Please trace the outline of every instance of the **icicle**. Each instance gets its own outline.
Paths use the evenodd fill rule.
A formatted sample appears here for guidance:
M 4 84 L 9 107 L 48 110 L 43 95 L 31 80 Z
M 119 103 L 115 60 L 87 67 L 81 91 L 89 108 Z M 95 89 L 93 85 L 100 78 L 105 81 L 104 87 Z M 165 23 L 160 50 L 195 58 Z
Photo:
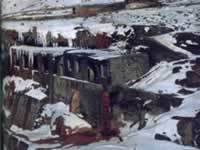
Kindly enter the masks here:
M 69 47 L 72 47 L 73 45 L 72 39 L 68 39 Z
M 23 40 L 23 36 L 22 32 L 18 32 L 19 36 L 18 40 L 22 42 Z
M 28 52 L 29 64 L 30 65 L 29 68 L 30 66 L 33 67 L 33 51 L 32 50 Z
M 10 62 L 10 64 L 12 64 L 12 60 L 13 62 L 12 57 L 12 48 L 10 46 L 9 50 Z

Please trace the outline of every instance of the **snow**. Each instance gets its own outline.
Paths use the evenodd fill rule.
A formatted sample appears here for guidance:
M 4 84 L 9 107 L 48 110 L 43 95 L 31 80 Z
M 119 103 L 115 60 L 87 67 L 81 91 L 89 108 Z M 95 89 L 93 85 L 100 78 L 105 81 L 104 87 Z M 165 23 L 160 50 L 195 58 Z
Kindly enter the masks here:
M 149 47 L 143 45 L 139 45 L 135 47 L 134 46 L 135 50 L 146 49 Z
M 142 80 L 138 82 L 131 86 L 131 88 L 144 89 L 142 90 L 158 93 L 162 92 L 163 93 L 170 94 L 177 93 L 180 89 L 184 88 L 182 86 L 175 84 L 175 81 L 178 79 L 183 79 L 187 76 L 185 74 L 186 72 L 191 70 L 191 64 L 188 62 L 182 65 L 175 65 L 173 64 L 182 61 L 184 60 L 180 60 L 178 61 L 171 62 L 169 63 L 164 61 L 159 63 L 155 66 L 147 73 L 142 77 L 141 78 Z M 181 72 L 175 73 L 173 74 L 172 72 L 174 67 L 181 67 L 183 68 L 179 71 Z M 186 67 L 187 66 L 189 67 Z
M 126 1 L 124 0 L 86 0 L 82 2 L 81 5 L 89 5 L 102 4 L 107 4 L 118 3 Z
M 190 40 L 186 40 L 186 43 L 190 45 L 199 45 L 199 44 Z
M 30 58 L 33 62 L 33 58 L 32 60 L 34 54 L 39 54 L 37 53 L 46 54 L 51 54 L 55 57 L 56 56 L 62 55 L 65 53 L 73 53 L 79 55 L 88 54 L 88 57 L 93 58 L 91 59 L 102 60 L 113 58 L 123 56 L 121 55 L 125 54 L 126 50 L 122 50 L 106 49 L 100 49 L 102 50 L 94 49 L 83 49 L 67 47 L 39 47 L 31 46 L 21 45 L 19 46 L 13 46 L 9 49 L 12 50 L 16 50 L 17 52 L 17 54 L 18 58 L 21 54 L 26 53 L 29 55 L 29 60 Z
M 33 98 L 41 101 L 42 100 L 46 98 L 47 98 L 47 96 L 43 91 L 44 89 L 40 87 L 36 89 L 31 89 L 31 90 L 25 93 L 25 95 L 26 95 Z
M 78 18 L 65 19 L 61 19 L 34 21 L 2 21 L 2 27 L 8 29 L 15 29 L 20 32 L 27 32 L 33 26 L 37 26 L 38 32 L 45 36 L 48 31 L 51 31 L 53 36 L 57 36 L 58 33 L 61 33 L 65 37 L 69 39 L 75 39 L 77 30 L 73 29 L 76 27 L 83 27 L 90 30 L 94 34 L 104 32 L 108 33 L 108 35 L 112 34 L 116 30 L 114 25 L 118 24 L 135 25 L 160 25 L 169 27 L 178 31 L 199 31 L 199 13 L 200 9 L 199 4 L 193 5 L 191 2 L 191 5 L 182 5 L 179 7 L 174 6 L 172 7 L 167 6 L 163 7 L 149 8 L 133 10 L 124 10 L 116 12 L 110 13 L 100 14 L 97 16 L 85 18 L 78 17 Z M 57 3 L 62 5 L 62 2 Z M 170 3 L 167 5 L 171 5 Z M 49 1 L 46 2 L 49 3 Z M 187 3 L 190 4 L 190 2 Z
M 127 140 L 126 145 L 127 145 L 131 148 L 129 149 L 142 150 L 146 150 L 150 149 L 155 150 L 162 150 L 160 149 L 167 150 L 198 150 L 196 149 L 191 147 L 181 146 L 170 142 L 164 141 L 158 141 L 154 140 L 151 138 L 146 137 L 142 136 L 139 136 L 135 135 L 136 136 L 131 137 Z
M 65 47 L 39 47 L 33 46 L 21 45 L 19 46 L 12 46 L 10 49 L 12 50 L 13 49 L 17 51 L 18 53 L 19 51 L 18 55 L 20 55 L 22 53 L 28 53 L 33 55 L 36 54 L 40 53 L 43 54 L 53 54 L 51 55 L 56 56 L 63 55 L 64 52 L 68 50 L 72 50 L 75 48 Z
M 9 85 L 10 85 L 13 81 L 15 86 L 14 88 L 14 92 L 18 93 L 20 92 L 24 92 L 25 90 L 25 95 L 33 98 L 37 100 L 42 100 L 48 96 L 45 93 L 46 89 L 42 88 L 39 83 L 31 79 L 27 79 L 25 80 L 20 77 L 16 76 L 8 76 L 3 79 L 3 91 L 4 95 L 6 93 L 6 89 L 5 87 Z M 37 88 L 35 90 L 35 87 L 39 87 Z
M 5 115 L 6 118 L 8 118 L 11 114 L 10 110 L 8 109 L 4 106 L 3 107 L 3 111 Z
M 82 83 L 90 83 L 90 84 L 92 83 L 86 80 L 82 80 L 70 77 L 66 76 L 60 76 L 61 79 L 65 79 L 75 81 Z M 55 74 L 54 76 L 56 76 Z
M 160 149 L 159 147 L 162 143 L 166 145 L 170 144 L 170 148 L 167 147 L 163 149 L 192 149 L 192 148 L 180 146 L 167 142 L 159 141 L 154 141 L 153 138 L 157 133 L 168 136 L 172 141 L 180 140 L 180 136 L 177 131 L 177 126 L 178 120 L 171 119 L 175 116 L 186 117 L 194 117 L 200 110 L 200 101 L 198 101 L 200 95 L 200 91 L 193 89 L 189 89 L 194 91 L 194 93 L 186 96 L 187 95 L 178 94 L 177 92 L 181 87 L 175 84 L 175 79 L 181 79 L 185 78 L 185 72 L 191 70 L 191 65 L 189 62 L 190 59 L 184 63 L 176 64 L 184 60 L 175 61 L 167 63 L 168 62 L 162 62 L 158 64 L 154 67 L 145 75 L 137 82 L 130 87 L 134 88 L 138 88 L 147 91 L 158 93 L 160 92 L 170 94 L 175 94 L 184 99 L 182 103 L 179 107 L 173 108 L 169 111 L 161 114 L 157 116 L 149 116 L 148 114 L 144 117 L 148 120 L 146 125 L 141 131 L 133 132 L 128 135 L 132 141 L 136 142 L 136 145 L 145 144 L 154 149 Z M 175 67 L 182 67 L 180 72 L 173 74 L 171 70 Z M 145 139 L 148 138 L 153 142 L 148 144 L 144 141 L 138 141 L 141 137 Z M 139 145 L 138 149 L 146 149 Z M 130 142 L 131 145 L 134 144 Z
M 115 58 L 120 57 L 127 52 L 125 51 L 127 50 L 119 50 L 121 51 L 113 50 L 108 50 L 110 49 L 106 50 L 102 49 L 101 50 L 95 49 L 97 50 L 93 49 L 79 49 L 75 50 L 67 51 L 67 53 L 76 54 L 79 56 L 84 56 L 84 54 L 87 54 L 89 58 L 90 58 L 101 61 L 103 60 Z
M 3 89 L 4 95 L 6 91 L 5 87 L 6 85 L 10 85 L 11 82 L 14 82 L 15 86 L 14 92 L 22 92 L 26 90 L 29 90 L 34 88 L 34 85 L 38 86 L 39 84 L 39 83 L 30 79 L 25 80 L 20 77 L 14 76 L 8 76 L 4 78 L 3 83 Z
M 65 126 L 70 127 L 72 130 L 78 128 L 91 128 L 91 125 L 84 120 L 80 118 L 76 115 L 73 113 L 69 112 L 69 105 L 66 105 L 62 102 L 58 102 L 60 103 L 52 104 L 48 104 L 43 107 L 44 110 L 43 111 L 41 115 L 41 116 L 45 117 L 46 116 L 51 118 L 51 126 L 54 126 L 54 124 L 57 118 L 59 117 L 63 117 Z
M 149 27 L 145 27 L 144 31 L 145 29 L 145 32 L 149 32 L 150 28 Z
M 12 125 L 10 129 L 12 131 L 16 133 L 16 134 L 20 134 L 25 136 L 29 138 L 30 141 L 36 141 L 48 138 L 53 138 L 58 137 L 57 135 L 53 136 L 51 133 L 51 130 L 49 125 L 44 125 L 39 128 L 32 131 L 30 130 L 25 130 L 16 126 L 17 125 Z
M 117 32 L 118 35 L 126 36 L 125 33 L 129 31 L 133 32 L 133 29 L 131 27 L 127 26 L 123 27 L 124 26 L 121 26 L 117 27 L 117 28 L 115 32 Z M 113 32 L 114 32 L 114 31 L 113 30 Z
M 171 6 L 180 6 L 185 4 L 188 5 L 193 4 L 194 5 L 199 3 L 200 1 L 200 0 L 158 0 L 163 4 Z

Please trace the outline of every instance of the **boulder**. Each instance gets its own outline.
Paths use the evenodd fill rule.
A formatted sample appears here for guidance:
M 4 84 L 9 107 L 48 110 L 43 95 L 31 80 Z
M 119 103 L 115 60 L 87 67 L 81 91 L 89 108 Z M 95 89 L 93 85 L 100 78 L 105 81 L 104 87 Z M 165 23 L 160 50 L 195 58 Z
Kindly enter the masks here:
M 162 135 L 157 133 L 155 136 L 155 139 L 158 140 L 171 141 L 171 139 L 165 135 Z
M 183 145 L 194 146 L 193 141 L 193 136 L 194 138 L 193 131 L 193 124 L 191 120 L 183 119 L 179 121 L 177 125 L 178 133 L 181 137 L 181 142 L 182 140 Z

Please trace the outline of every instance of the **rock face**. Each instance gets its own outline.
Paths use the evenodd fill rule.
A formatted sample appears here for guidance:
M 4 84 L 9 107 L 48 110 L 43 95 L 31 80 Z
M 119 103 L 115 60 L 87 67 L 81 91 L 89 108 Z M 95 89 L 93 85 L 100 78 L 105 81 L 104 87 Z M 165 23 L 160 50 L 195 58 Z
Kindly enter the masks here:
M 178 132 L 181 137 L 181 140 L 184 145 L 196 146 L 196 147 L 200 148 L 200 111 L 199 114 L 198 112 L 194 118 L 190 117 L 191 118 L 187 117 L 176 117 L 176 119 L 180 120 L 177 125 Z
M 112 110 L 114 117 L 119 118 L 119 116 L 123 115 L 125 120 L 134 122 L 133 123 L 133 125 L 139 122 L 139 129 L 143 128 L 145 125 L 145 114 L 148 113 L 154 115 L 158 115 L 162 113 L 167 112 L 172 108 L 170 107 L 178 107 L 182 103 L 182 99 L 178 98 L 174 95 L 163 95 L 146 92 L 139 90 L 132 89 L 120 87 L 114 87 L 111 91 L 110 93 Z
M 25 126 L 25 122 L 27 118 L 26 116 L 27 112 L 26 114 L 27 105 L 29 109 L 28 97 L 22 96 L 20 96 L 18 100 L 18 105 L 14 107 L 17 107 L 16 113 L 12 115 L 14 115 L 12 122 L 12 124 L 14 124 L 20 127 L 24 128 Z
M 187 72 L 186 73 L 186 78 L 185 78 L 181 80 L 176 80 L 176 84 L 177 84 L 190 88 L 196 88 L 200 87 L 200 66 L 199 68 L 200 61 L 199 63 L 200 59 L 198 58 L 196 59 L 191 61 L 190 63 L 194 64 L 192 66 L 192 70 Z
M 8 127 L 9 127 L 14 124 L 21 128 L 26 129 L 32 130 L 34 127 L 34 122 L 37 117 L 39 111 L 41 107 L 45 102 L 46 101 L 40 101 L 24 95 L 18 94 L 14 94 L 13 97 L 14 100 L 10 110 L 11 111 L 11 115 L 7 118 L 6 119 L 5 126 Z
M 200 78 L 198 74 L 193 71 L 188 71 L 186 74 L 186 78 L 182 80 L 177 80 L 176 83 L 181 85 L 184 86 L 192 88 L 199 87 L 200 85 Z
M 194 139 L 193 137 L 194 145 L 199 148 L 200 148 L 200 112 L 198 113 L 197 114 L 194 119 L 193 122 L 193 129 Z
M 176 39 L 177 40 L 176 45 L 189 51 L 194 54 L 195 54 L 199 55 L 200 53 L 199 49 L 200 47 L 200 35 L 193 33 L 187 32 L 184 32 L 180 33 L 176 33 L 174 36 Z
M 194 137 L 192 130 L 192 121 L 181 120 L 178 124 L 177 126 L 179 135 L 181 136 L 182 143 L 185 145 L 192 145 L 193 147 L 193 135 Z

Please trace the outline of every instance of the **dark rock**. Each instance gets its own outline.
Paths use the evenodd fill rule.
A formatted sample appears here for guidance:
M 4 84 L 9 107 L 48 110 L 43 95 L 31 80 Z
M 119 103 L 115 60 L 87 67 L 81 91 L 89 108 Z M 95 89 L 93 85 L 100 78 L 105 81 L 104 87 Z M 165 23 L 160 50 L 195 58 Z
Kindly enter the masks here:
M 193 91 L 187 90 L 184 88 L 183 88 L 177 92 L 181 94 L 188 95 L 194 93 Z
M 200 77 L 196 72 L 192 71 L 188 71 L 186 74 L 187 79 L 188 83 L 187 82 L 188 87 L 199 87 L 200 85 Z
M 173 107 L 177 107 L 181 105 L 183 100 L 182 98 L 173 97 L 171 100 L 171 103 Z
M 177 127 L 178 133 L 181 137 L 181 140 L 184 145 L 188 145 L 192 146 L 194 145 L 193 142 L 193 136 L 194 138 L 193 131 L 193 125 L 192 120 L 188 119 L 182 119 L 178 122 Z
M 171 139 L 165 135 L 162 135 L 157 133 L 155 136 L 155 139 L 158 140 L 171 141 Z
M 181 80 L 176 80 L 175 83 L 179 85 L 184 86 L 191 88 L 196 88 L 200 87 L 200 76 L 197 72 L 193 71 L 190 71 L 186 72 L 186 78 Z
M 181 80 L 177 79 L 176 81 L 175 79 L 175 84 L 183 86 L 186 86 L 187 82 L 187 79 L 183 79 Z
M 175 67 L 175 69 L 174 67 L 172 71 L 173 73 L 174 74 L 180 72 L 180 69 L 181 71 L 182 67 Z
M 178 132 L 181 137 L 181 140 L 184 145 L 196 146 L 196 147 L 200 148 L 200 131 L 199 133 L 200 129 L 200 112 L 198 113 L 197 113 L 195 117 L 184 117 L 174 116 L 172 119 L 180 120 L 179 121 L 177 125 Z

